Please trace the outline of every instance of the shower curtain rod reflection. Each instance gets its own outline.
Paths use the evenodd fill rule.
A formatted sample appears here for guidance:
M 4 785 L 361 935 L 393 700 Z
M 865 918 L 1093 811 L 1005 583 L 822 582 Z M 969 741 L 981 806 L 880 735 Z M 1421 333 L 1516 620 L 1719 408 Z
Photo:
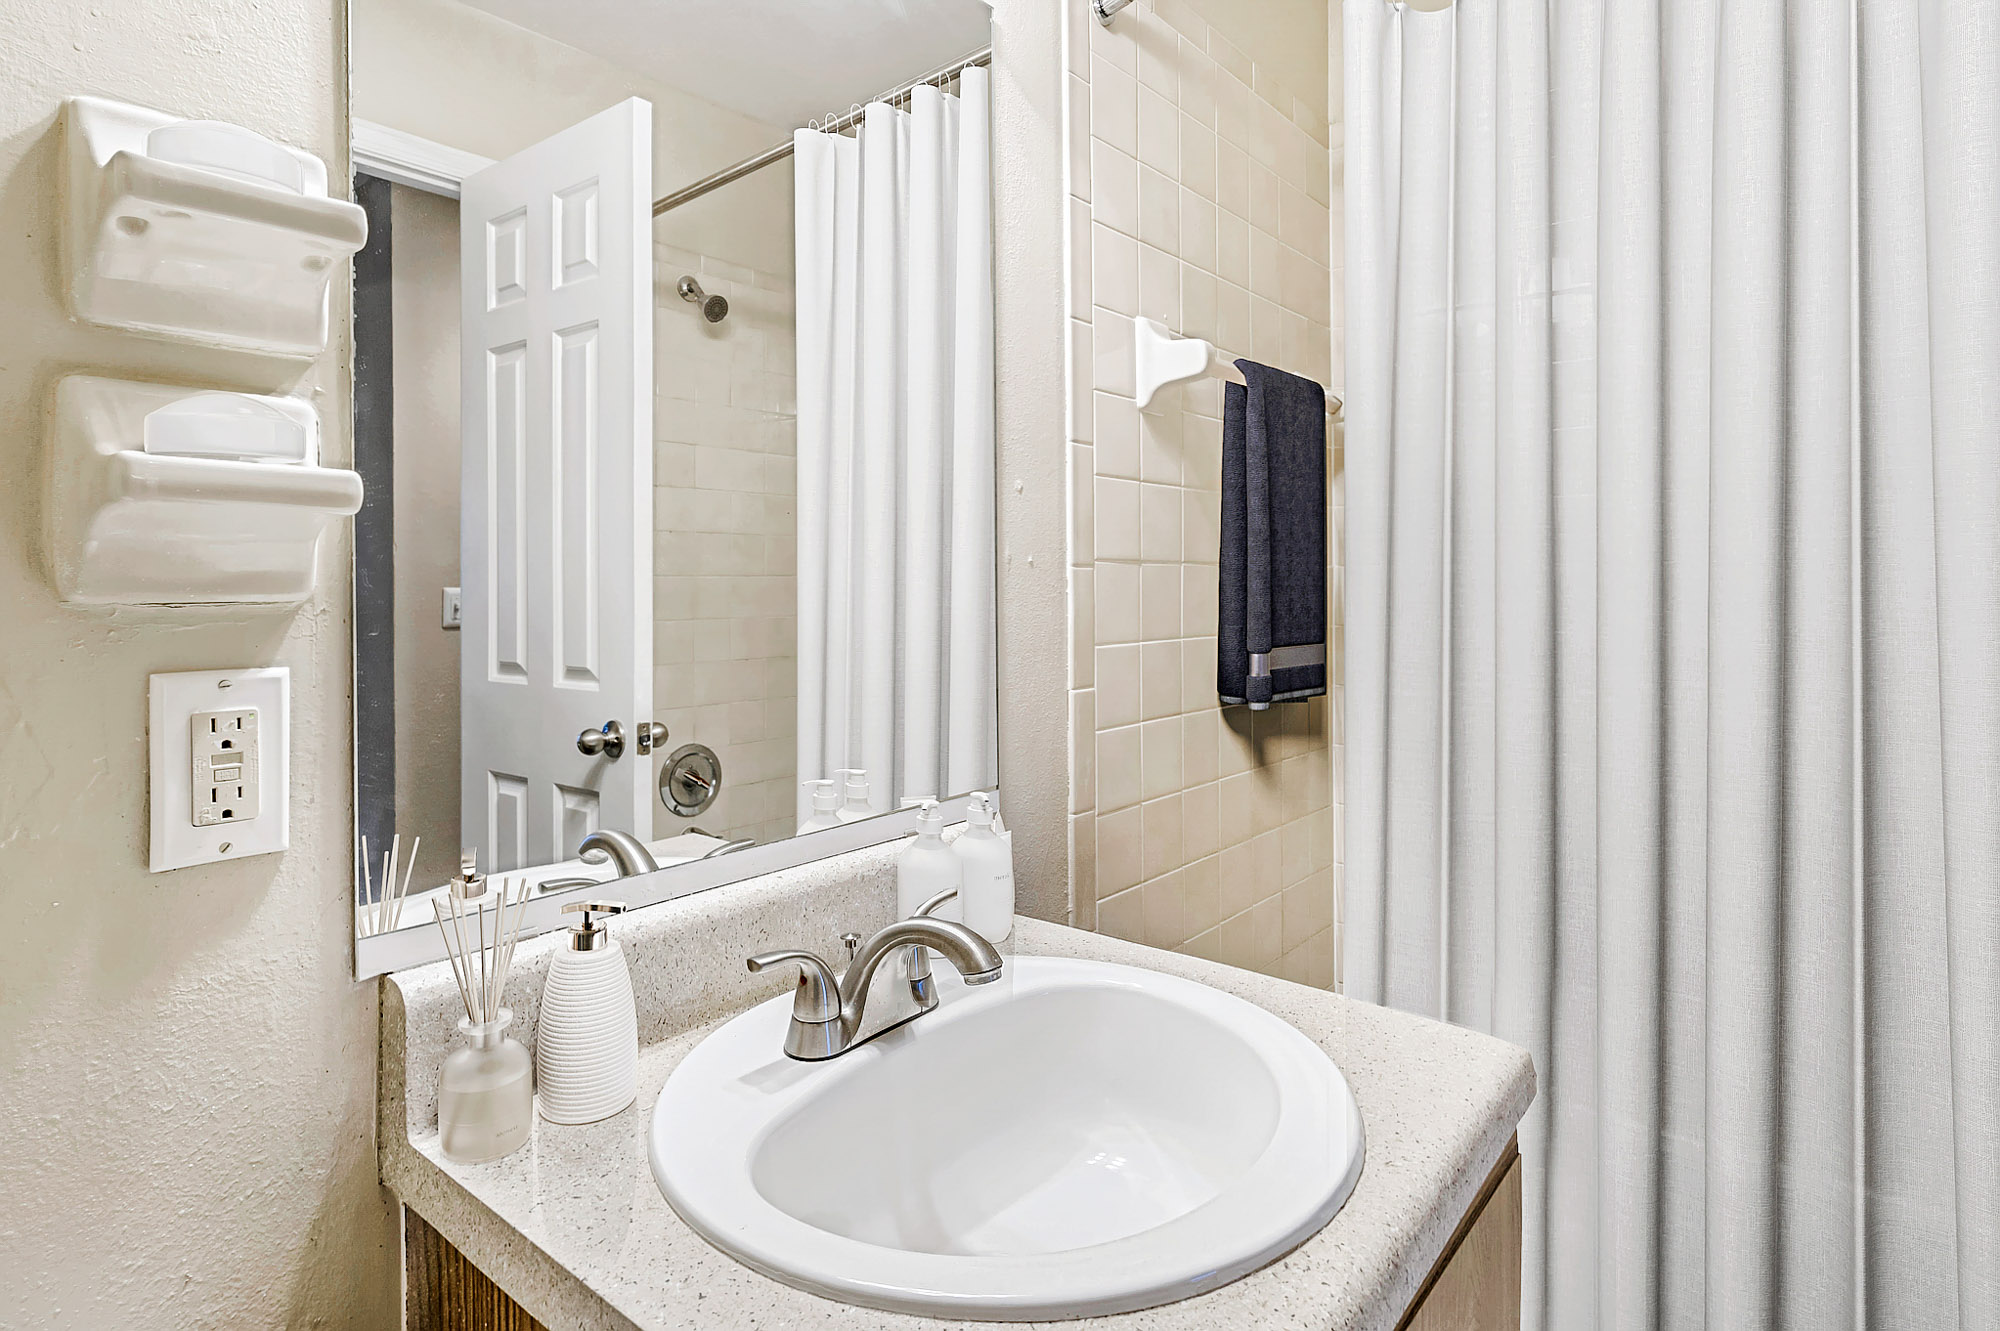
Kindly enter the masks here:
M 791 155 L 794 150 L 792 141 L 788 139 L 774 147 L 723 169 L 656 200 L 652 207 L 652 215 L 656 217 Z M 968 68 L 991 65 L 992 49 L 988 46 L 869 100 L 893 104 L 903 99 L 914 89 L 921 86 L 946 83 Z M 839 133 L 860 122 L 865 110 L 857 108 L 818 127 L 826 132 Z

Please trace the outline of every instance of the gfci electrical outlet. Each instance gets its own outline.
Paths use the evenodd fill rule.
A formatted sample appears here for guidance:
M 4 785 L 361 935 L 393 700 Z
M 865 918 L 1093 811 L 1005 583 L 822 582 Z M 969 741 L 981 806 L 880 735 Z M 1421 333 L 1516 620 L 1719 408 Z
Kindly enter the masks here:
M 155 872 L 288 849 L 288 737 L 289 671 L 279 666 L 236 670 L 163 674 L 150 676 L 149 735 L 151 794 L 149 864 Z
M 191 722 L 191 749 L 192 753 L 190 817 L 193 826 L 205 827 L 227 822 L 245 822 L 257 817 L 261 799 L 259 784 L 259 713 L 256 707 L 194 713 Z

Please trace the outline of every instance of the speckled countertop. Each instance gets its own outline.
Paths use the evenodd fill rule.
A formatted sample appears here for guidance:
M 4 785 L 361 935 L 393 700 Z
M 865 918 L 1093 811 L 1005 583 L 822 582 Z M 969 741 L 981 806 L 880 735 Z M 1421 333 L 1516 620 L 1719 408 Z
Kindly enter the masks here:
M 538 1122 L 529 1145 L 502 1161 L 472 1167 L 446 1162 L 437 1145 L 435 1077 L 463 1010 L 443 964 L 385 975 L 381 1056 L 381 1170 L 388 1187 L 550 1328 L 728 1329 L 990 1327 L 996 1324 L 935 1321 L 828 1301 L 764 1277 L 705 1243 L 666 1204 L 647 1163 L 646 1134 L 655 1100 L 672 1068 L 716 1026 L 745 1007 L 790 988 L 789 976 L 749 975 L 740 958 L 771 946 L 801 946 L 836 956 L 844 929 L 868 932 L 889 920 L 895 846 L 874 848 L 633 912 L 614 924 L 630 956 L 639 1000 L 642 1049 L 637 1102 L 607 1121 L 578 1128 Z M 1184 1331 L 1225 1326 L 1370 1331 L 1393 1328 L 1509 1141 L 1534 1092 L 1534 1074 L 1527 1053 L 1496 1039 L 1250 972 L 1023 918 L 1014 939 L 1016 951 L 1116 961 L 1200 980 L 1265 1008 L 1314 1038 L 1347 1075 L 1365 1120 L 1367 1164 L 1351 1197 L 1326 1228 L 1274 1264 L 1201 1297 L 1138 1312 L 1055 1325 L 1138 1331 Z M 522 943 L 507 997 L 528 1030 L 555 935 Z

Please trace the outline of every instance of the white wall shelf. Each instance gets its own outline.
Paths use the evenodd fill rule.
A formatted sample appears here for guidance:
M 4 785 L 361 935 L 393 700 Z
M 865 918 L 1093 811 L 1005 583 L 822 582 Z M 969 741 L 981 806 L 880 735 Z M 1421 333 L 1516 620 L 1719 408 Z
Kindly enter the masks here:
M 66 101 L 65 281 L 73 314 L 87 322 L 207 345 L 291 358 L 313 357 L 326 346 L 328 282 L 366 239 L 366 216 L 355 203 L 328 196 L 326 166 L 315 156 L 220 122 L 185 121 L 154 111 L 88 96 Z
M 301 400 L 209 391 L 78 375 L 58 381 L 52 412 L 45 537 L 47 564 L 60 597 L 69 604 L 176 605 L 219 603 L 296 604 L 314 590 L 318 537 L 333 520 L 355 514 L 362 500 L 361 478 L 352 471 L 318 466 L 319 422 L 313 409 Z

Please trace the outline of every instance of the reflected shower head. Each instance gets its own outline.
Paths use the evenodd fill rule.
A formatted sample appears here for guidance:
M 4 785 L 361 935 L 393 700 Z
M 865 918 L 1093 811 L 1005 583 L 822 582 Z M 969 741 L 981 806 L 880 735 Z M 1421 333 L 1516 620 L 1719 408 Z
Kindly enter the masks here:
M 690 275 L 681 277 L 677 286 L 678 292 L 683 299 L 700 306 L 702 315 L 708 322 L 719 323 L 726 317 L 729 308 L 728 301 L 720 295 L 708 295 L 694 277 Z

